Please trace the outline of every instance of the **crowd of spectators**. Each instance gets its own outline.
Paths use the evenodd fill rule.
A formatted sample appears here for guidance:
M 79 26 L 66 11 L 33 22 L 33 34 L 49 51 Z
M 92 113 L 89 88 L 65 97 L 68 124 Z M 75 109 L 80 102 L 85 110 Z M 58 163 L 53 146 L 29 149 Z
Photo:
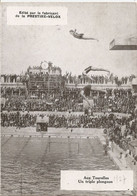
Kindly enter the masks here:
M 76 127 L 78 128 L 82 127 L 87 128 L 102 128 L 107 129 L 109 134 L 110 138 L 111 139 L 115 141 L 115 143 L 120 144 L 121 139 L 127 137 L 132 140 L 133 138 L 137 138 L 137 122 L 134 118 L 133 115 L 127 115 L 123 116 L 116 114 L 118 115 L 112 114 L 114 113 L 109 114 L 105 113 L 99 115 L 91 116 L 84 114 L 76 114 L 69 112 L 66 114 L 51 114 L 45 115 L 49 117 L 49 127 L 54 127 L 58 128 L 63 127 L 69 128 L 67 127 Z M 36 122 L 37 116 L 35 113 L 31 114 L 28 112 L 25 113 L 21 112 L 9 112 L 2 112 L 1 117 L 1 122 L 2 126 L 10 126 L 21 127 L 36 126 Z M 39 114 L 39 116 L 44 116 L 44 114 Z
M 107 145 L 111 144 L 110 147 L 113 152 L 113 145 L 115 144 L 121 148 L 119 149 L 123 149 L 124 154 L 121 151 L 120 153 L 120 157 L 118 158 L 122 158 L 122 153 L 124 156 L 124 158 L 125 158 L 129 156 L 134 164 L 134 166 L 137 162 L 137 153 L 134 146 L 132 144 L 137 142 L 137 118 L 134 117 L 136 116 L 130 116 L 129 118 L 123 119 L 121 123 L 117 121 L 113 124 L 107 129 L 104 130 L 104 133 L 107 134 L 107 141 L 108 141 Z
M 2 97 L 6 97 L 5 98 L 13 96 L 22 96 L 26 97 L 27 93 L 27 89 L 24 87 L 15 87 L 17 88 L 9 87 L 1 87 L 1 93 Z
M 1 125 L 5 127 L 7 127 L 14 126 L 18 128 L 25 127 L 34 126 L 36 123 L 37 116 L 36 115 L 28 114 L 30 113 L 24 114 L 19 113 L 21 112 L 11 113 L 3 113 L 2 111 L 1 116 Z
M 74 75 L 74 77 L 71 73 L 68 73 L 65 75 L 65 79 L 66 83 L 83 84 L 87 83 L 98 84 L 109 84 L 107 83 L 113 84 L 117 84 L 119 86 L 123 84 L 127 84 L 132 82 L 133 78 L 135 78 L 135 76 L 133 75 L 123 77 L 119 78 L 119 77 L 112 74 L 107 75 L 103 76 L 105 75 L 89 75 L 89 77 L 88 77 L 84 75 L 80 75 L 78 76 Z
M 63 90 L 59 92 L 57 91 L 52 91 L 46 94 L 41 99 L 37 98 L 37 99 L 19 97 L 21 96 L 7 98 L 5 104 L 2 104 L 2 110 L 13 111 L 62 111 L 66 111 L 70 110 L 75 112 L 79 112 L 83 111 L 83 99 L 81 95 L 80 94 L 80 90 L 76 89 L 74 89 L 68 90 L 67 88 L 67 90 Z M 112 90 L 107 88 L 106 93 L 99 93 L 96 91 L 93 92 L 94 105 L 93 110 L 95 112 L 104 112 L 111 111 L 109 112 L 129 113 L 133 113 L 135 106 L 135 99 L 132 95 L 132 94 L 131 90 L 121 89 L 120 90 L 116 89 Z
M 122 89 L 118 90 L 119 89 L 115 89 L 112 91 L 111 89 L 107 89 L 106 93 L 105 94 L 101 94 L 94 100 L 95 106 L 98 109 L 96 110 L 101 112 L 106 111 L 114 112 L 125 113 L 133 113 L 133 112 L 135 108 L 135 97 L 133 97 L 131 90 Z
M 131 115 L 131 116 L 127 118 L 123 117 L 119 120 L 114 120 L 115 118 L 113 115 L 113 124 L 112 121 L 109 127 L 108 125 L 108 130 L 107 130 L 109 138 L 121 147 L 125 148 L 126 146 L 122 145 L 126 143 L 123 143 L 128 140 L 131 141 L 135 139 L 137 139 L 137 121 L 134 117 L 134 116 Z
M 38 99 L 27 98 L 27 99 L 20 97 L 19 96 L 15 98 L 15 97 L 7 99 L 4 105 L 2 105 L 2 110 L 13 111 L 65 111 L 73 109 L 71 110 L 75 111 L 82 111 L 82 107 L 80 106 L 82 102 L 82 98 L 80 95 L 80 90 L 75 90 L 66 90 L 59 92 L 55 92 L 53 91 L 47 94 L 41 99 L 37 98 Z
M 32 72 L 28 70 L 26 73 L 19 75 L 13 74 L 15 75 L 2 75 L 1 77 L 3 78 L 3 82 L 20 82 L 27 85 L 27 87 L 30 80 L 39 80 L 44 81 L 48 80 L 49 76 L 49 73 L 52 71 L 53 76 L 58 70 L 58 76 L 60 76 L 60 79 L 66 83 L 83 84 L 87 83 L 100 84 L 108 84 L 108 83 L 120 85 L 125 84 L 131 83 L 134 77 L 135 79 L 135 75 L 132 74 L 132 75 L 119 78 L 118 76 L 113 74 L 113 73 L 106 75 L 94 75 L 92 74 L 88 77 L 84 75 L 77 75 L 79 76 L 73 75 L 72 75 L 71 71 L 70 73 L 66 72 L 66 74 L 62 75 L 59 67 L 52 67 L 52 70 L 49 69 L 46 73 L 42 71 L 42 68 L 38 68 L 40 69 L 38 73 L 36 72 Z

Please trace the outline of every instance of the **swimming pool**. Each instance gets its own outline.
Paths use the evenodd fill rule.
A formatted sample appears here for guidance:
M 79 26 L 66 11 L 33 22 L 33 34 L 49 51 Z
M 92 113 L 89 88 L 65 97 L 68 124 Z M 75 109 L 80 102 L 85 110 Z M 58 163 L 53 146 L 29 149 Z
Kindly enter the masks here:
M 85 196 L 92 195 L 110 195 L 110 192 L 96 192 L 68 191 L 64 191 L 60 190 L 60 170 L 114 170 L 118 169 L 117 167 L 109 157 L 110 156 L 104 156 L 104 151 L 98 137 L 94 138 L 84 138 L 86 139 L 78 138 L 58 138 L 46 137 L 40 138 L 36 137 L 17 137 L 2 137 L 2 195 L 40 195 L 44 196 L 56 195 L 54 196 L 65 195 L 65 196 L 72 195 L 77 196 L 81 195 Z M 125 193 L 111 192 L 111 195 L 121 195 Z

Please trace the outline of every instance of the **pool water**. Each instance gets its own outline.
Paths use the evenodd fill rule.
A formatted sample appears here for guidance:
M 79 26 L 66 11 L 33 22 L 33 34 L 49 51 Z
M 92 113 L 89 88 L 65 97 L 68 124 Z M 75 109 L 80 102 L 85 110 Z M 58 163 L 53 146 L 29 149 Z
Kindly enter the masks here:
M 53 196 L 71 196 L 69 195 L 76 196 L 83 195 L 81 196 L 96 195 L 94 196 L 103 195 L 123 195 L 126 193 L 118 192 L 107 192 L 75 191 L 64 191 L 60 190 L 60 170 L 114 170 L 118 169 L 117 167 L 109 157 L 104 155 L 104 151 L 101 143 L 100 142 L 99 138 L 88 139 L 74 138 L 76 139 L 68 138 L 47 138 L 43 137 L 39 138 L 32 137 L 28 138 L 22 137 L 17 138 L 15 137 L 2 137 L 2 154 L 1 152 L 2 162 L 1 176 L 2 182 L 2 195 L 22 195 Z

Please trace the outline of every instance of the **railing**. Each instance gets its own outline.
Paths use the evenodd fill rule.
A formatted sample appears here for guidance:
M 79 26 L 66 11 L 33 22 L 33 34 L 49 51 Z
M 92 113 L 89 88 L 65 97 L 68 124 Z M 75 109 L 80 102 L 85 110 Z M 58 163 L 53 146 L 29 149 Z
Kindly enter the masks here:
M 123 84 L 120 86 L 119 86 L 116 84 L 93 84 L 89 83 L 81 84 L 77 84 L 77 85 L 73 83 L 67 83 L 66 82 L 65 87 L 70 88 L 74 88 L 72 89 L 77 88 L 82 89 L 83 88 L 87 85 L 92 85 L 92 86 L 97 88 L 98 89 L 107 89 L 105 88 L 115 89 L 115 88 L 119 89 L 123 88 L 121 89 L 131 89 L 132 87 L 132 85 L 130 84 Z

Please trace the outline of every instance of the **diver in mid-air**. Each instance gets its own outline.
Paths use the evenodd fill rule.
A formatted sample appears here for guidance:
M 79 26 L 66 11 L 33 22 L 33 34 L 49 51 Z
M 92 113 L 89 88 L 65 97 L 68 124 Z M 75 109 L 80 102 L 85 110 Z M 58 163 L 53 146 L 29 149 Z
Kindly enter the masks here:
M 92 116 L 93 114 L 93 110 L 94 102 L 93 95 L 93 91 L 101 92 L 102 93 L 106 93 L 106 90 L 102 89 L 98 89 L 98 88 L 93 86 L 92 84 L 87 84 L 89 85 L 85 85 L 85 87 L 81 90 L 80 94 L 86 102 L 87 102 L 88 106 L 91 110 Z M 85 69 L 84 70 L 82 73 L 83 76 L 85 76 L 91 80 L 95 81 L 94 80 L 94 78 L 90 75 L 87 74 L 91 71 L 104 71 L 110 73 L 110 71 L 106 69 L 93 67 L 94 66 L 90 66 Z
M 95 80 L 94 79 L 91 75 L 89 77 L 88 73 L 91 71 L 104 71 L 109 73 L 110 75 L 110 71 L 102 68 L 98 68 L 91 66 L 87 67 L 82 73 L 83 75 L 87 77 L 91 80 Z
M 95 38 L 87 37 L 82 33 L 77 33 L 76 28 L 75 30 L 71 30 L 69 31 L 71 35 L 74 35 L 72 36 L 78 39 L 89 40 L 94 40 L 99 41 L 99 40 Z

